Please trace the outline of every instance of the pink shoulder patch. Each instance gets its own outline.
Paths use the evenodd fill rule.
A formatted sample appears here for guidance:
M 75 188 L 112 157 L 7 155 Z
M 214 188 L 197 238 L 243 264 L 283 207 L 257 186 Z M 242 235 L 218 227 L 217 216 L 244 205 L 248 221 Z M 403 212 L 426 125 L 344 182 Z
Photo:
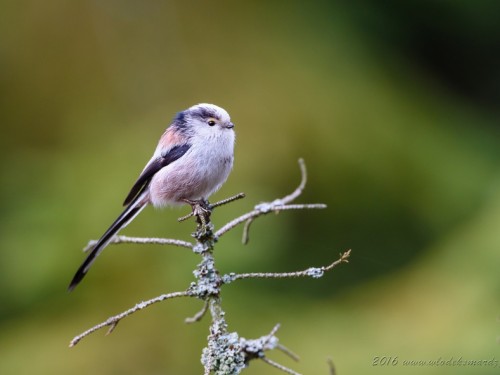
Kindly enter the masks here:
M 168 128 L 165 132 L 161 137 L 159 142 L 163 149 L 169 149 L 176 145 L 179 145 L 183 143 L 182 140 L 182 135 L 177 132 L 172 128 Z

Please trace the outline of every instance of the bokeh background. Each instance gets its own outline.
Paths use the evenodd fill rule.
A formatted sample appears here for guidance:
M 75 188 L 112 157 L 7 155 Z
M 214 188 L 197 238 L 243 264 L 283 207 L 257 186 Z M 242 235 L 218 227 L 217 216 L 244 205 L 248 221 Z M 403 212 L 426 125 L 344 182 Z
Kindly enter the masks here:
M 89 239 L 99 237 L 120 211 L 121 202 L 156 145 L 156 141 L 176 112 L 198 102 L 213 102 L 228 109 L 237 127 L 236 165 L 228 182 L 213 200 L 244 191 L 248 198 L 216 211 L 213 222 L 219 226 L 261 202 L 289 194 L 299 182 L 298 157 L 306 159 L 310 178 L 301 202 L 323 202 L 329 205 L 325 211 L 288 212 L 259 219 L 253 226 L 251 241 L 246 247 L 240 244 L 241 227 L 225 237 L 216 250 L 222 272 L 291 271 L 330 263 L 342 251 L 353 248 L 351 262 L 318 279 L 241 281 L 224 288 L 223 302 L 230 328 L 245 337 L 262 336 L 279 321 L 281 342 L 302 356 L 298 364 L 276 351 L 269 357 L 304 374 L 328 374 L 326 359 L 331 356 L 339 374 L 494 374 L 500 370 L 486 366 L 403 366 L 403 360 L 500 360 L 500 127 L 500 3 L 491 1 L 316 1 L 77 1 L 49 0 L 0 2 L 0 170 L 0 374 L 201 374 L 200 355 L 207 337 L 208 319 L 188 327 L 182 320 L 202 307 L 198 301 L 178 300 L 162 303 L 123 321 L 110 337 L 99 331 L 72 349 L 66 348 L 72 336 L 144 299 L 187 287 L 198 257 L 180 248 L 125 245 L 107 248 L 81 286 L 69 295 L 65 288 L 84 256 L 80 251 Z M 123 234 L 189 239 L 193 222 L 177 223 L 176 218 L 188 212 L 186 207 L 172 210 L 145 210 Z M 245 374 L 278 374 L 277 370 L 255 360 Z M 373 366 L 375 357 L 399 357 L 396 366 Z

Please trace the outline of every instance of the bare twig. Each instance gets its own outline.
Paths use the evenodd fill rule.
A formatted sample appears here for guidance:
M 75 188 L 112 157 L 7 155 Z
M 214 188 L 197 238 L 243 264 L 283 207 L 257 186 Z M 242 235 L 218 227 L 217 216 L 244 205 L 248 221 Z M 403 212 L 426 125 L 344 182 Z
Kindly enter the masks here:
M 185 319 L 185 323 L 190 324 L 200 321 L 204 316 L 207 313 L 209 305 L 208 301 L 205 301 L 203 308 L 193 316 Z
M 188 214 L 178 218 L 178 222 L 182 222 L 194 216 L 194 214 L 195 213 L 191 212 Z
M 318 278 L 323 276 L 324 272 L 330 271 L 332 269 L 342 263 L 348 263 L 348 259 L 350 255 L 351 250 L 349 250 L 341 254 L 339 259 L 327 266 L 318 267 L 311 267 L 305 270 L 292 272 L 278 273 L 253 273 L 231 274 L 225 276 L 227 277 L 223 277 L 224 282 L 227 283 L 240 279 L 255 278 L 286 278 L 309 277 Z
M 164 294 L 160 296 L 154 298 L 147 301 L 141 302 L 137 304 L 133 307 L 117 315 L 113 316 L 109 318 L 105 321 L 87 330 L 79 335 L 74 337 L 71 341 L 69 346 L 74 347 L 80 341 L 87 336 L 96 331 L 100 329 L 108 326 L 110 327 L 107 334 L 111 333 L 119 322 L 124 318 L 138 311 L 148 307 L 153 304 L 159 302 L 169 299 L 180 297 L 190 297 L 195 296 L 189 292 L 173 292 L 175 293 Z
M 278 343 L 276 347 L 276 348 L 280 350 L 294 360 L 298 362 L 300 359 L 298 355 L 293 352 L 288 348 L 283 345 Z
M 288 374 L 295 375 L 302 375 L 278 363 L 271 360 L 266 357 L 262 357 L 261 360 L 270 365 Z
M 176 239 L 158 238 L 147 238 L 137 237 L 119 236 L 115 236 L 110 242 L 110 244 L 132 243 L 135 244 L 152 244 L 167 245 L 171 245 L 188 248 L 192 248 L 193 244 L 189 242 L 181 240 Z M 96 240 L 91 240 L 83 250 L 85 252 L 87 252 L 93 248 L 97 242 Z
M 285 205 L 281 205 L 271 206 L 271 203 L 269 207 L 256 209 L 233 220 L 225 225 L 215 233 L 215 237 L 220 237 L 227 232 L 238 225 L 248 220 L 253 220 L 258 217 L 272 212 L 277 212 L 290 210 L 311 209 L 323 209 L 327 207 L 325 204 L 305 204 Z
M 211 209 L 227 204 L 233 202 L 233 201 L 241 199 L 245 197 L 245 193 L 240 193 L 233 196 L 222 200 L 212 204 L 210 204 Z
M 248 243 L 249 237 L 249 231 L 251 223 L 258 217 L 273 212 L 278 212 L 288 210 L 313 209 L 321 209 L 326 208 L 326 204 L 296 204 L 292 205 L 288 204 L 301 195 L 306 184 L 307 180 L 307 173 L 305 164 L 303 159 L 299 159 L 299 164 L 302 178 L 298 187 L 290 194 L 282 198 L 270 202 L 258 204 L 254 208 L 254 210 L 235 219 L 225 225 L 215 233 L 216 238 L 221 236 L 239 224 L 245 222 L 242 241 L 244 244 Z
M 267 338 L 263 341 L 263 345 L 264 347 L 268 344 L 275 335 L 279 329 L 280 328 L 280 324 L 279 323 L 275 325 L 271 331 L 267 336 Z
M 295 191 L 281 199 L 283 205 L 293 201 L 294 200 L 299 196 L 301 195 L 305 187 L 307 180 L 307 171 L 306 166 L 304 161 L 301 157 L 298 161 L 301 173 L 301 181 L 299 185 L 295 190 Z
M 248 244 L 250 238 L 249 235 L 250 231 L 250 227 L 254 220 L 253 219 L 249 219 L 247 220 L 246 220 L 243 228 L 242 241 L 242 242 L 244 245 Z
M 291 202 L 299 196 L 300 196 L 302 192 L 305 187 L 307 180 L 307 172 L 304 160 L 301 157 L 298 161 L 301 172 L 301 181 L 299 185 L 295 190 L 295 191 L 288 195 L 280 199 L 275 200 L 272 204 L 276 206 L 283 205 L 287 204 L 287 203 Z M 246 245 L 249 241 L 250 227 L 253 221 L 257 217 L 252 217 L 247 219 L 244 226 L 242 238 L 242 243 Z M 316 207 L 319 208 L 326 208 L 324 207 Z M 254 207 L 257 208 L 262 205 Z

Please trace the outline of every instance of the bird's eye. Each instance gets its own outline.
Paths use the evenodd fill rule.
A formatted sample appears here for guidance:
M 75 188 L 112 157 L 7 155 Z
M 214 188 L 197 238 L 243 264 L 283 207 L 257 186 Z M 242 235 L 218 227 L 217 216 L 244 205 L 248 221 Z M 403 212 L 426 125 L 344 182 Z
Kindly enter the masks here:
M 213 126 L 217 123 L 213 120 L 209 120 L 208 123 L 209 126 Z

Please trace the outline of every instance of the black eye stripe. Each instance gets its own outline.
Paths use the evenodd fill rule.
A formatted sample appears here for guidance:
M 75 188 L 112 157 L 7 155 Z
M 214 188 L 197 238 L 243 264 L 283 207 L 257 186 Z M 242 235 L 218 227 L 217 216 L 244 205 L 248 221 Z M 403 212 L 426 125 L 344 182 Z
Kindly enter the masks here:
M 218 118 L 217 113 L 209 108 L 201 107 L 193 111 L 192 114 L 193 117 L 197 117 L 203 119 L 214 118 Z

